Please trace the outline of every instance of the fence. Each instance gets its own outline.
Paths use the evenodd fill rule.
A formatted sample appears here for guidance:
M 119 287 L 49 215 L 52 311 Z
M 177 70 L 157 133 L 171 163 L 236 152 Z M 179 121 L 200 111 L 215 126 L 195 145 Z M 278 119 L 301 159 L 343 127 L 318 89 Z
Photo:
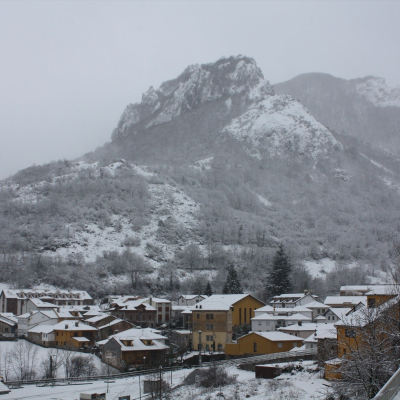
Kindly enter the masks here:
M 382 388 L 374 398 L 373 400 L 392 400 L 400 390 L 400 369 L 398 369 L 394 374 Z

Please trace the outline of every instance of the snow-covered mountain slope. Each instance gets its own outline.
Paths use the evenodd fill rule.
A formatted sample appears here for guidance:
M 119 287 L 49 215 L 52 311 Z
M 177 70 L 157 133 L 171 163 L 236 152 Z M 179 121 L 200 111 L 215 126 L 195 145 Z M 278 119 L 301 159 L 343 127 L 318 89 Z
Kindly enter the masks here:
M 371 143 L 376 146 L 387 149 L 393 154 L 400 154 L 400 87 L 388 87 L 383 78 L 371 76 L 349 80 L 340 79 L 327 74 L 317 73 L 308 73 L 296 77 L 288 81 L 274 85 L 275 92 L 281 94 L 285 93 L 291 95 L 307 107 L 315 118 L 326 126 L 341 134 L 348 135 Z
M 274 95 L 251 106 L 249 110 L 234 120 L 225 128 L 223 132 L 241 141 L 245 142 L 249 153 L 254 156 L 260 156 L 261 151 L 267 151 L 270 156 L 280 156 L 286 153 L 302 155 L 307 155 L 315 159 L 320 155 L 328 155 L 335 149 L 342 149 L 341 145 L 332 135 L 327 128 L 317 121 L 299 102 L 294 100 L 290 95 Z

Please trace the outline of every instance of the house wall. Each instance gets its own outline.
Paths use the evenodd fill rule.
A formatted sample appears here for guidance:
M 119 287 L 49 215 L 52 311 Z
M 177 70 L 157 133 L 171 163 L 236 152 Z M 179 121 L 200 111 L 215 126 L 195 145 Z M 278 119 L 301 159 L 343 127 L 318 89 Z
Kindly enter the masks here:
M 153 310 L 140 311 L 136 310 L 127 310 L 121 309 L 119 310 L 115 310 L 110 313 L 115 316 L 121 319 L 127 320 L 135 325 L 145 328 L 149 327 L 152 328 L 156 327 L 156 319 L 157 311 Z
M 16 329 L 16 324 L 13 326 L 10 325 L 5 323 L 5 322 L 0 321 L 0 334 L 7 334 L 14 333 Z
M 239 326 L 246 323 L 249 324 L 251 323 L 251 318 L 255 317 L 254 310 L 263 307 L 265 304 L 249 295 L 244 298 L 236 303 L 235 302 L 232 317 L 232 326 Z
M 230 343 L 232 340 L 232 311 L 218 311 L 194 310 L 192 314 L 193 322 L 193 330 L 192 345 L 194 350 L 198 350 L 199 340 L 198 330 L 202 331 L 201 338 L 202 350 L 207 350 L 207 345 L 210 350 L 215 348 L 215 351 L 221 351 L 225 347 L 225 343 Z M 212 340 L 206 340 L 211 338 L 212 336 Z
M 275 331 L 277 326 L 277 321 L 275 320 L 266 320 L 264 321 L 258 320 L 254 321 L 253 320 L 251 324 L 252 330 L 252 331 L 256 332 L 259 331 L 263 332 L 270 331 Z M 282 326 L 284 325 L 279 325 Z
M 95 335 L 96 331 L 71 331 L 55 330 L 55 336 L 56 346 L 64 347 L 69 348 L 73 347 L 76 348 L 80 348 L 83 346 L 87 346 L 94 345 L 95 341 Z M 90 340 L 90 342 L 82 343 L 73 340 L 74 335 L 76 337 L 85 337 Z
M 226 344 L 225 349 L 225 354 L 231 356 L 247 355 L 268 354 L 289 351 L 295 347 L 302 347 L 302 341 L 294 337 L 292 341 L 271 341 L 261 336 L 254 333 L 250 333 L 250 334 L 238 339 L 236 343 Z M 256 343 L 256 349 L 254 346 Z

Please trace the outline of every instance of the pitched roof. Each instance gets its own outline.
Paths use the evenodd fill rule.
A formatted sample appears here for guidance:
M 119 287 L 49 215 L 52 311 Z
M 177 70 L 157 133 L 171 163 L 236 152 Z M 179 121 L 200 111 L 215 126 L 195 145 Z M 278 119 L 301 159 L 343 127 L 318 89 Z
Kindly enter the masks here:
M 295 332 L 308 331 L 312 330 L 311 331 L 315 330 L 318 324 L 314 323 L 305 323 L 301 325 L 296 324 L 285 327 L 278 328 L 279 331 L 288 331 Z
M 269 313 L 265 313 L 251 318 L 252 321 L 274 320 L 278 320 L 297 321 L 310 321 L 313 319 L 311 318 L 298 313 L 293 314 L 288 316 L 286 315 L 274 315 Z
M 233 305 L 246 297 L 252 295 L 246 294 L 223 294 L 221 295 L 213 295 L 191 307 L 192 311 L 228 311 Z
M 72 298 L 83 300 L 86 299 L 93 299 L 86 291 L 72 290 L 63 290 L 59 289 L 55 290 L 43 289 L 6 289 L 1 291 L 0 294 L 3 292 L 6 298 L 19 298 L 24 299 L 31 296 L 41 297 L 64 298 L 60 296 L 66 296 L 65 298 L 71 297 Z
M 29 332 L 34 333 L 49 333 L 54 331 L 54 325 L 40 325 L 40 324 L 28 330 L 28 334 Z
M 325 304 L 331 305 L 337 305 L 350 304 L 355 305 L 361 302 L 366 302 L 367 298 L 366 296 L 327 296 L 325 300 Z
M 249 334 L 253 333 L 271 341 L 302 341 L 302 339 L 298 337 L 284 333 L 284 332 L 275 331 L 271 331 L 269 332 L 250 332 Z M 249 335 L 246 335 L 238 339 L 239 340 Z
M 77 320 L 67 320 L 69 321 L 64 321 L 60 322 L 57 324 L 53 325 L 53 329 L 55 330 L 68 331 L 97 331 L 97 328 L 91 326 L 84 323 L 84 322 Z

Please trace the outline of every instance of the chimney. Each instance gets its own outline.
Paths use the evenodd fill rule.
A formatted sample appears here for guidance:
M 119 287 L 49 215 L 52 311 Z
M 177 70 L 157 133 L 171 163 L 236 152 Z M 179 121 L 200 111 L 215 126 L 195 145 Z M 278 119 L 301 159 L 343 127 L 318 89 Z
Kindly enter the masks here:
M 79 321 L 76 321 L 75 324 L 76 327 L 80 326 L 79 325 Z
M 68 324 L 65 324 L 65 329 L 68 329 Z

